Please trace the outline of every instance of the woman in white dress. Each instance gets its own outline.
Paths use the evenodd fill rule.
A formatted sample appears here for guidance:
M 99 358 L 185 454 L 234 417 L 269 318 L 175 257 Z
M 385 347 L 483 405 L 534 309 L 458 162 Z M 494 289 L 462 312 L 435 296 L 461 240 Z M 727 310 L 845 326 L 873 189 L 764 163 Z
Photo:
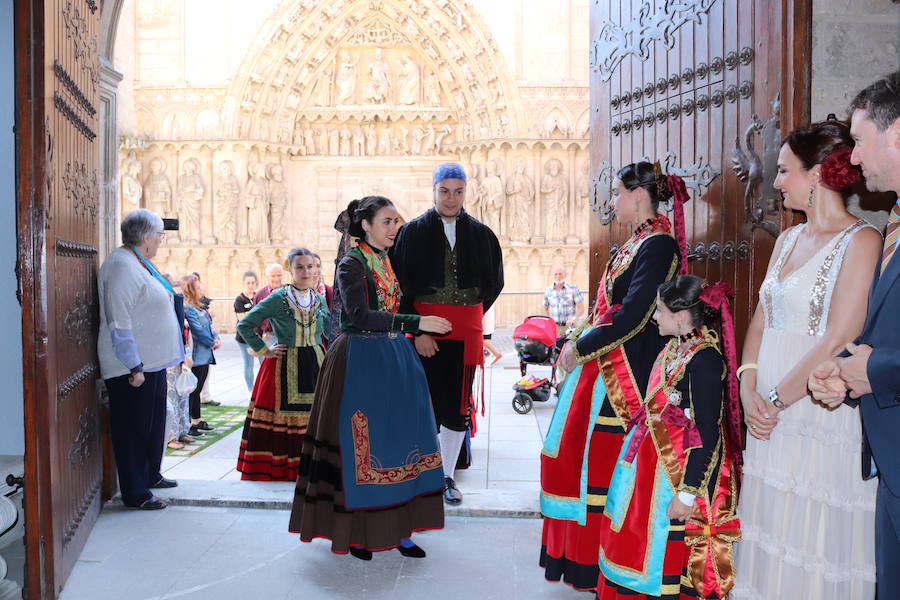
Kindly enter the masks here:
M 790 133 L 780 151 L 775 187 L 783 193 L 785 207 L 805 213 L 807 222 L 784 231 L 777 240 L 742 353 L 741 394 L 748 434 L 739 514 L 744 536 L 736 551 L 736 582 L 732 599 L 766 599 L 867 600 L 875 597 L 874 531 L 875 483 L 862 481 L 860 474 L 861 424 L 856 410 L 845 405 L 831 411 L 813 401 L 807 392 L 807 376 L 821 361 L 833 356 L 860 333 L 864 323 L 872 275 L 883 245 L 879 232 L 845 210 L 845 197 L 860 175 L 848 161 L 853 142 L 846 124 L 831 119 Z

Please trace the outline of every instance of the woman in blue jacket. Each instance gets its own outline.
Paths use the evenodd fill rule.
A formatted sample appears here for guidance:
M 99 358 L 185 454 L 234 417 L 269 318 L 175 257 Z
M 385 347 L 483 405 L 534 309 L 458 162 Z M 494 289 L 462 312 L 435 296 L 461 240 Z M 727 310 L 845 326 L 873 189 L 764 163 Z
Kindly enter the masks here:
M 191 420 L 189 436 L 197 436 L 214 429 L 205 421 L 201 420 L 201 410 L 200 395 L 209 370 L 209 365 L 216 364 L 213 351 L 219 348 L 220 340 L 212 325 L 212 320 L 207 310 L 202 307 L 201 300 L 203 296 L 203 289 L 200 281 L 195 275 L 189 275 L 182 278 L 185 303 L 185 314 L 191 334 L 193 343 L 193 350 L 192 354 L 193 364 L 191 369 L 197 380 L 196 388 L 189 396 L 189 408 Z

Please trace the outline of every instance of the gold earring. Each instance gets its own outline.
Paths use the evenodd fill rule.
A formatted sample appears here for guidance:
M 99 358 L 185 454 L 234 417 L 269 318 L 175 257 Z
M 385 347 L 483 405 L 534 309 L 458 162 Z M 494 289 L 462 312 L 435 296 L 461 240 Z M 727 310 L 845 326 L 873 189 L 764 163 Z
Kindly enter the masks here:
M 809 208 L 813 207 L 813 199 L 816 187 L 814 184 L 813 186 L 811 186 L 809 195 L 807 205 Z

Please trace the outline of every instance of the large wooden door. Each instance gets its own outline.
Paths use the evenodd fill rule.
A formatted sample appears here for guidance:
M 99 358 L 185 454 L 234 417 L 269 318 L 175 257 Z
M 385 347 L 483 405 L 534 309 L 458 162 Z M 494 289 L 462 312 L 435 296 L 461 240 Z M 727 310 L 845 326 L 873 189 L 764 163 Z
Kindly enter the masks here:
M 792 216 L 781 209 L 780 196 L 772 187 L 781 135 L 809 118 L 811 0 L 591 0 L 591 159 L 594 207 L 600 214 L 591 231 L 591 282 L 594 289 L 610 251 L 630 236 L 630 227 L 615 220 L 609 200 L 613 176 L 620 166 L 642 159 L 659 160 L 667 172 L 683 175 L 692 198 L 685 211 L 691 271 L 712 281 L 725 278 L 737 291 L 735 320 L 742 339 L 776 238 Z
M 99 512 L 102 470 L 99 444 L 96 341 L 98 321 L 96 283 L 99 195 L 98 176 L 99 0 L 24 0 L 16 3 L 16 66 L 20 289 L 23 315 L 23 349 L 26 433 L 26 479 L 25 483 L 27 570 L 26 594 L 28 598 L 54 598 L 59 593 Z

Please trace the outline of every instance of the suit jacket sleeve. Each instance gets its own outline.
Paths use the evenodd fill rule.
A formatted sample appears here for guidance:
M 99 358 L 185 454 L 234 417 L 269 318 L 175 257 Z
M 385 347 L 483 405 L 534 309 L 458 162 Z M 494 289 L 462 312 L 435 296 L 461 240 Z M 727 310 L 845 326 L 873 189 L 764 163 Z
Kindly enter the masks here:
M 646 325 L 655 310 L 658 287 L 673 276 L 678 265 L 677 244 L 671 236 L 656 236 L 644 242 L 637 255 L 632 266 L 635 271 L 622 304 L 622 308 L 614 314 L 610 323 L 606 325 L 599 325 L 578 340 L 575 345 L 576 358 L 580 364 L 603 355 L 632 338 Z

